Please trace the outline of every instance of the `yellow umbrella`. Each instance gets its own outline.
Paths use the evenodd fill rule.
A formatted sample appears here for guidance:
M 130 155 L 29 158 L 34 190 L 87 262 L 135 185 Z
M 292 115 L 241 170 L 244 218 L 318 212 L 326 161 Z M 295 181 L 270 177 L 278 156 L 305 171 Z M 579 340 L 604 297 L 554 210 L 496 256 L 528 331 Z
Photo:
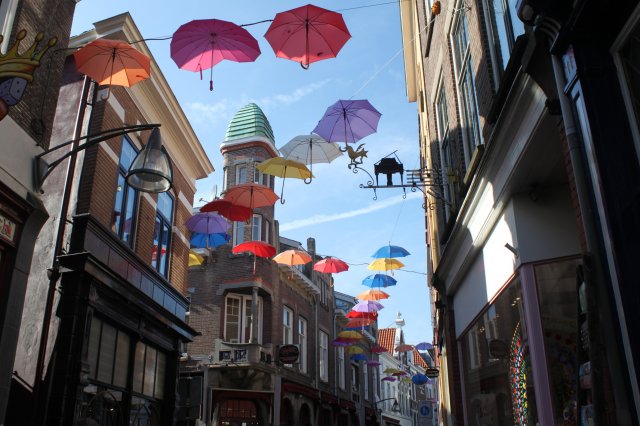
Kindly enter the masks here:
M 201 265 L 204 261 L 204 257 L 190 250 L 189 255 L 189 259 L 188 266 L 197 266 Z
M 386 299 L 390 297 L 390 295 L 383 291 L 375 289 L 370 289 L 360 293 L 357 297 L 358 299 L 363 300 L 379 300 Z
M 360 348 L 362 347 L 355 346 L 351 346 L 346 349 L 346 352 L 349 354 L 359 354 L 364 353 L 364 349 Z
M 266 160 L 257 165 L 255 168 L 263 173 L 283 178 L 280 199 L 281 204 L 286 203 L 283 197 L 284 181 L 287 178 L 292 178 L 304 180 L 309 179 L 313 177 L 311 172 L 306 165 L 300 162 L 286 159 L 282 157 L 275 157 Z
M 401 372 L 403 370 L 401 370 L 394 368 L 388 368 L 383 371 L 384 374 L 392 374 Z
M 396 259 L 392 258 L 379 258 L 370 263 L 367 267 L 368 269 L 372 270 L 387 271 L 402 268 L 405 266 L 403 263 Z
M 338 334 L 338 338 L 359 340 L 363 338 L 362 334 L 355 331 L 350 330 L 346 330 L 344 331 L 343 331 Z

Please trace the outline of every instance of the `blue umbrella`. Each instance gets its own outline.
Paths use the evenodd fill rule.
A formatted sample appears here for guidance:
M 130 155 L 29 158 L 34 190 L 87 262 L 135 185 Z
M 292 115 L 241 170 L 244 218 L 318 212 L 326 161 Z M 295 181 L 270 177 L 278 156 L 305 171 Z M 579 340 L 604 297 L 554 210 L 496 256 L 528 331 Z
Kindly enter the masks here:
M 190 242 L 191 246 L 197 248 L 212 248 L 220 246 L 226 244 L 230 239 L 230 235 L 223 233 L 214 233 L 210 234 L 200 233 L 193 233 Z
M 433 345 L 430 343 L 426 342 L 422 342 L 415 345 L 415 348 L 418 350 L 428 350 L 433 349 Z
M 391 245 L 387 245 L 380 248 L 371 256 L 374 258 L 390 258 L 405 257 L 411 254 L 405 249 L 403 247 Z
M 397 282 L 393 277 L 383 274 L 374 274 L 376 275 L 371 275 L 367 277 L 362 281 L 363 285 L 373 288 L 379 288 L 384 287 L 395 286 Z
M 365 354 L 354 354 L 350 356 L 350 359 L 354 361 L 367 361 L 367 358 Z
M 422 385 L 428 382 L 429 380 L 427 376 L 423 374 L 419 373 L 416 373 L 411 379 L 414 384 L 418 385 Z

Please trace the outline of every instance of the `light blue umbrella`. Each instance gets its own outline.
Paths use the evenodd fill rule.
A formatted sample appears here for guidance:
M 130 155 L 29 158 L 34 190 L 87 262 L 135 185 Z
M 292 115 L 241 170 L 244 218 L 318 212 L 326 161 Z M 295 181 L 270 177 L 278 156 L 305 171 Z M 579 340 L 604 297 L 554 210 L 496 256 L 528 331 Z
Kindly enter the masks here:
M 387 245 L 380 248 L 371 256 L 374 258 L 390 258 L 405 257 L 411 254 L 405 249 L 403 247 L 391 245 Z
M 220 246 L 226 244 L 230 239 L 230 235 L 223 233 L 214 233 L 210 234 L 198 233 L 193 233 L 190 242 L 191 246 L 197 248 L 212 248 Z
M 395 286 L 397 282 L 397 280 L 390 276 L 383 274 L 375 274 L 366 277 L 362 282 L 362 284 L 371 288 L 380 288 L 384 287 Z

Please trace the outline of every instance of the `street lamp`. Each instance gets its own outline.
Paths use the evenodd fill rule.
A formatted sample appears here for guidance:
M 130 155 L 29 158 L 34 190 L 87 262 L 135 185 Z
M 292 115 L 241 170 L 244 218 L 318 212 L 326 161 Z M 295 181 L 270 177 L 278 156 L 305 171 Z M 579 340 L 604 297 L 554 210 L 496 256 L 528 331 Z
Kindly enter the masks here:
M 389 398 L 383 399 L 374 403 L 377 409 L 378 404 L 385 401 L 390 400 L 394 400 L 394 403 L 392 404 L 391 411 L 395 413 L 397 413 L 401 411 L 397 400 L 395 397 L 393 397 Z M 381 409 L 378 411 L 382 411 Z

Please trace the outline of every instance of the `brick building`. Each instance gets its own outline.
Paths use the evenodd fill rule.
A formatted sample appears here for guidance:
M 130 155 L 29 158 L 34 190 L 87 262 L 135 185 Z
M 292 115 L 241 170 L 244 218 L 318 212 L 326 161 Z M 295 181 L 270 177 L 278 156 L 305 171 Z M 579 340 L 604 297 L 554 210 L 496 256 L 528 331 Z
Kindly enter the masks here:
M 162 125 L 162 142 L 173 164 L 173 183 L 169 191 L 156 194 L 138 191 L 127 183 L 124 176 L 135 156 L 148 139 L 150 131 L 133 133 L 117 132 L 117 136 L 80 152 L 77 157 L 66 229 L 68 237 L 59 260 L 60 267 L 49 270 L 59 217 L 55 213 L 39 235 L 31 268 L 16 357 L 13 367 L 19 379 L 14 381 L 6 424 L 25 424 L 25 413 L 38 412 L 40 424 L 70 424 L 83 419 L 92 419 L 99 424 L 147 422 L 151 424 L 173 424 L 180 346 L 197 334 L 185 323 L 188 301 L 186 297 L 189 242 L 184 224 L 192 209 L 196 181 L 214 171 L 213 167 L 157 65 L 152 58 L 150 79 L 130 88 L 118 87 L 102 88 L 77 73 L 72 56 L 66 58 L 60 86 L 60 98 L 53 123 L 52 146 L 73 138 L 72 131 L 77 127 L 83 136 L 132 125 L 158 123 Z M 81 46 L 98 38 L 106 38 L 130 41 L 143 39 L 128 13 L 95 23 L 95 28 L 69 40 L 71 47 Z M 43 186 L 45 204 L 58 212 L 66 175 L 61 167 L 53 172 Z M 46 351 L 41 347 L 44 301 L 57 286 L 60 295 L 55 297 Z M 37 376 L 38 355 L 43 356 L 45 373 L 41 382 Z M 150 57 L 150 52 L 143 42 L 135 46 Z M 46 155 L 44 160 L 51 162 L 58 157 Z
M 72 0 L 58 2 L 56 10 L 48 10 L 46 2 L 26 0 L 3 0 L 0 5 L 0 99 L 0 210 L 0 348 L 0 425 L 4 421 L 12 379 L 21 380 L 13 375 L 13 365 L 28 279 L 36 237 L 49 216 L 57 213 L 44 204 L 34 178 L 34 157 L 49 147 L 58 92 L 57 82 L 62 74 L 64 55 L 58 51 L 67 47 L 72 18 L 76 2 Z
M 630 302 L 639 298 L 631 259 L 632 241 L 640 235 L 637 219 L 630 219 L 638 209 L 637 185 L 629 188 L 625 183 L 637 181 L 639 168 L 637 112 L 632 105 L 637 94 L 632 82 L 638 58 L 632 54 L 640 9 L 635 1 L 604 8 L 591 1 L 564 2 L 520 1 L 417 1 L 401 4 L 408 100 L 418 102 L 422 168 L 440 172 L 445 182 L 427 195 L 428 236 L 435 332 L 441 381 L 440 424 L 587 424 L 638 424 L 637 329 Z

